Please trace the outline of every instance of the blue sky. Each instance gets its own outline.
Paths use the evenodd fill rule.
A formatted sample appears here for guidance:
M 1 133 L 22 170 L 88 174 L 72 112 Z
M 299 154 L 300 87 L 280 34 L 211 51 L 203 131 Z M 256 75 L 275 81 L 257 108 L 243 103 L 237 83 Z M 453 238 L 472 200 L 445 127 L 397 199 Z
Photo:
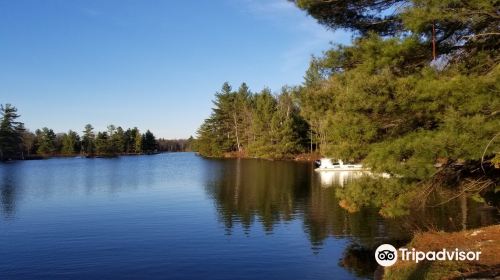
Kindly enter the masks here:
M 85 124 L 90 123 L 100 131 L 110 124 L 152 130 L 158 137 L 183 138 L 194 135 L 197 128 L 210 113 L 214 94 L 226 80 L 236 87 L 245 81 L 254 92 L 266 86 L 277 92 L 284 84 L 293 85 L 301 83 L 311 55 L 318 55 L 329 47 L 329 42 L 347 44 L 351 36 L 343 31 L 336 32 L 328 31 L 286 0 L 186 0 L 180 1 L 164 0 L 0 0 L 0 103 L 13 103 L 18 108 L 23 122 L 32 130 L 46 126 L 60 133 L 72 129 L 80 132 Z

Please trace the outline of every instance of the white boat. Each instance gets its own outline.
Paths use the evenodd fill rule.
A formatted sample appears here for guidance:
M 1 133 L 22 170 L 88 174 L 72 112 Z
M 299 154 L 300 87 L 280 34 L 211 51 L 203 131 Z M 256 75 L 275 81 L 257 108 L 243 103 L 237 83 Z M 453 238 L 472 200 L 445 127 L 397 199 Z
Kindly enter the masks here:
M 344 164 L 343 160 L 338 160 L 337 163 L 333 163 L 332 159 L 327 158 L 323 158 L 314 162 L 316 166 L 315 171 L 369 171 L 369 169 L 367 168 L 363 168 L 362 164 Z

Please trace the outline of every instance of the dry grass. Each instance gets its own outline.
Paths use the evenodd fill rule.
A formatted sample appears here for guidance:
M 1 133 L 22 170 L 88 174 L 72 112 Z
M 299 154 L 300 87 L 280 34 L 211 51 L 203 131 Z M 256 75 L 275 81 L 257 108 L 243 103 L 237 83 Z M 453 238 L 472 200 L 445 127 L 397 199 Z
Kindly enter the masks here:
M 405 247 L 410 248 L 414 248 L 419 251 L 438 251 L 443 249 L 454 250 L 457 248 L 464 251 L 481 251 L 481 253 L 479 261 L 424 261 L 419 263 L 398 261 L 394 266 L 386 268 L 383 279 L 460 279 L 470 277 L 493 277 L 500 276 L 500 225 L 495 225 L 473 230 L 452 233 L 436 232 L 417 233 L 411 242 Z

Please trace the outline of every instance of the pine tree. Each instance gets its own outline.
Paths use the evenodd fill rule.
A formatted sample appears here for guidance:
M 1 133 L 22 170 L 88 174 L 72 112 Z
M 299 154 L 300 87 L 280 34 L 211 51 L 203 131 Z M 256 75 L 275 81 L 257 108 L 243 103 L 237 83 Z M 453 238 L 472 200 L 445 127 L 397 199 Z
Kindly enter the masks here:
M 110 143 L 110 139 L 108 133 L 109 132 L 98 132 L 95 139 L 95 151 L 97 155 L 104 156 L 109 156 L 113 155 L 113 151 L 111 149 Z
M 273 149 L 277 139 L 276 131 L 277 127 L 272 122 L 277 103 L 275 99 L 272 95 L 270 89 L 265 89 L 255 96 L 255 108 L 253 112 L 253 124 L 251 128 L 255 136 L 255 140 L 248 148 L 248 153 L 253 156 L 260 157 L 273 157 Z
M 113 142 L 113 145 L 116 151 L 116 153 L 120 153 L 120 154 L 125 152 L 125 148 L 126 140 L 125 133 L 122 127 L 118 126 L 116 129 L 115 133 L 113 134 L 111 138 Z
M 134 137 L 134 152 L 138 154 L 142 153 L 143 152 L 142 147 L 142 136 L 139 130 L 135 127 L 132 131 L 133 131 Z
M 80 139 L 77 133 L 69 129 L 68 133 L 64 134 L 62 140 L 62 146 L 61 153 L 67 155 L 71 155 L 75 154 L 79 152 L 80 143 Z
M 302 137 L 305 131 L 301 127 L 301 119 L 299 115 L 299 110 L 294 101 L 289 88 L 284 87 L 280 95 L 278 96 L 277 109 L 274 114 L 272 122 L 276 128 L 277 134 L 276 138 L 278 139 L 274 149 L 274 157 L 281 158 L 285 158 L 303 151 L 302 141 Z
M 394 10 L 390 17 L 395 22 L 388 29 L 363 25 L 381 15 L 367 18 L 362 9 L 391 6 L 397 1 L 295 1 L 320 22 L 331 28 L 346 27 L 360 31 L 352 46 L 338 46 L 326 52 L 324 57 L 313 60 L 301 93 L 301 109 L 319 140 L 322 153 L 327 156 L 355 161 L 361 160 L 375 171 L 393 174 L 392 179 L 367 178 L 337 191 L 347 209 L 356 209 L 368 205 L 380 207 L 383 214 L 391 216 L 404 214 L 419 192 L 419 187 L 434 182 L 463 182 L 465 174 L 474 178 L 483 152 L 485 161 L 493 160 L 500 144 L 494 139 L 500 128 L 497 111 L 500 105 L 498 78 L 500 74 L 498 40 L 498 7 L 491 1 L 435 1 L 427 0 L 411 1 L 403 8 Z M 492 186 L 496 184 L 494 172 L 482 174 Z M 342 13 L 351 10 L 351 15 Z
M 157 146 L 156 139 L 153 133 L 149 130 L 147 130 L 142 136 L 142 148 L 143 152 L 148 153 L 152 153 L 156 151 L 157 150 Z
M 6 160 L 19 157 L 22 150 L 22 134 L 24 131 L 24 127 L 22 123 L 15 120 L 20 117 L 17 113 L 17 108 L 9 104 L 4 105 L 0 105 L 0 111 L 2 116 L 0 124 L 0 160 Z
M 93 156 L 95 152 L 95 136 L 92 125 L 88 124 L 87 124 L 83 132 L 82 145 L 82 149 L 84 153 L 88 156 Z
M 56 151 L 56 147 L 55 143 L 56 139 L 56 135 L 53 130 L 46 127 L 45 127 L 41 129 L 43 130 L 37 130 L 36 132 L 38 144 L 37 154 L 49 156 L 54 154 Z

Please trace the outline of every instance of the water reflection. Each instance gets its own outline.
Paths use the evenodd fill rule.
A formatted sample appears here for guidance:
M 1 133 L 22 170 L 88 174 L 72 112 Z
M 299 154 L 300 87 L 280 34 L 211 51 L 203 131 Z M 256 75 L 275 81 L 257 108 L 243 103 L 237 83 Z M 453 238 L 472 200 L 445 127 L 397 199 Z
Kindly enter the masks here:
M 13 216 L 15 211 L 15 202 L 16 190 L 13 186 L 9 181 L 6 181 L 1 184 L 0 190 L 1 196 L 2 212 L 6 218 L 9 218 Z
M 240 224 L 245 228 L 250 228 L 257 220 L 268 232 L 272 232 L 274 225 L 294 219 L 299 219 L 303 221 L 303 227 L 309 238 L 312 249 L 316 251 L 322 249 L 325 240 L 330 237 L 350 237 L 367 246 L 376 243 L 378 238 L 403 238 L 404 233 L 396 221 L 388 221 L 381 218 L 375 209 L 364 209 L 358 213 L 350 214 L 339 206 L 338 200 L 335 195 L 335 188 L 340 187 L 348 181 L 356 178 L 356 174 L 345 172 L 314 172 L 312 166 L 306 163 L 284 162 L 274 162 L 262 160 L 241 160 L 232 160 L 216 161 L 219 167 L 206 186 L 207 193 L 214 199 L 220 219 L 224 224 L 229 235 L 235 224 Z
M 301 187 L 307 185 L 310 175 L 306 167 L 298 165 L 294 167 L 286 168 L 287 163 L 281 162 L 270 162 L 262 160 L 240 160 L 230 160 L 216 162 L 223 168 L 215 168 L 210 170 L 216 172 L 205 185 L 206 191 L 215 200 L 220 218 L 230 233 L 235 223 L 239 223 L 248 228 L 253 224 L 256 219 L 261 223 L 267 232 L 271 232 L 275 223 L 292 219 L 294 215 L 298 212 L 297 207 L 304 207 L 299 201 L 306 196 L 307 189 Z
M 15 186 L 21 182 L 22 182 L 22 176 L 19 175 L 23 172 L 17 168 L 16 163 L 10 163 L 8 164 L 3 164 L 3 168 L 0 168 L 0 200 L 2 213 L 5 218 L 8 219 L 14 218 L 16 209 L 16 202 L 21 194 L 22 189 Z
M 345 268 L 352 273 L 361 278 L 371 278 L 376 270 L 378 265 L 373 257 L 374 250 L 361 246 L 355 243 L 351 243 L 351 244 L 347 246 L 339 263 L 340 266 Z
M 319 171 L 321 172 L 317 172 L 317 173 L 320 178 L 321 182 L 321 186 L 325 187 L 338 186 L 343 187 L 351 180 L 362 177 L 363 176 L 363 172 L 344 171 Z
M 128 157 L 108 159 L 94 159 L 74 158 L 54 159 L 35 161 L 22 161 L 6 163 L 0 163 L 0 204 L 4 218 L 15 218 L 16 206 L 21 203 L 33 201 L 40 202 L 41 200 L 64 201 L 72 197 L 77 197 L 81 195 L 94 196 L 114 196 L 122 192 L 137 189 L 141 186 L 150 187 L 161 185 L 169 172 L 172 161 L 166 161 L 159 157 L 143 157 L 139 156 L 134 158 Z
M 383 219 L 376 209 L 366 208 L 352 215 L 339 206 L 336 193 L 349 187 L 349 181 L 357 179 L 351 174 L 339 174 L 317 173 L 309 163 L 256 160 L 207 160 L 188 153 L 109 159 L 58 159 L 0 164 L 0 242 L 5 255 L 12 256 L 0 262 L 0 275 L 11 280 L 24 273 L 34 279 L 42 278 L 39 273 L 52 272 L 50 279 L 85 275 L 92 279 L 100 279 L 118 273 L 151 279 L 175 273 L 172 278 L 195 279 L 248 279 L 249 274 L 255 278 L 277 278 L 326 279 L 332 276 L 336 278 L 371 277 L 373 268 L 372 251 L 380 243 L 402 244 L 407 241 L 409 229 L 440 229 L 453 230 L 478 226 L 497 221 L 486 211 L 481 210 L 482 204 L 466 199 L 456 200 L 441 206 L 425 208 L 401 219 Z
M 457 230 L 495 223 L 495 218 L 487 219 L 484 211 L 480 211 L 481 205 L 464 197 L 436 207 L 423 208 L 405 217 L 394 219 L 387 219 L 380 216 L 377 209 L 365 208 L 356 213 L 350 213 L 340 207 L 335 193 L 338 188 L 348 187 L 348 181 L 359 179 L 364 175 L 360 172 L 314 172 L 312 165 L 292 162 L 275 162 L 260 160 L 240 160 L 211 161 L 218 168 L 209 167 L 211 175 L 205 186 L 207 192 L 214 201 L 220 218 L 226 229 L 226 234 L 231 234 L 237 224 L 241 225 L 246 233 L 254 226 L 260 224 L 270 233 L 275 225 L 292 220 L 297 220 L 301 222 L 310 242 L 312 252 L 319 255 L 326 246 L 329 238 L 350 240 L 350 244 L 344 249 L 339 265 L 358 277 L 371 278 L 377 266 L 372 256 L 376 247 L 384 242 L 400 246 L 408 242 L 414 230 Z

